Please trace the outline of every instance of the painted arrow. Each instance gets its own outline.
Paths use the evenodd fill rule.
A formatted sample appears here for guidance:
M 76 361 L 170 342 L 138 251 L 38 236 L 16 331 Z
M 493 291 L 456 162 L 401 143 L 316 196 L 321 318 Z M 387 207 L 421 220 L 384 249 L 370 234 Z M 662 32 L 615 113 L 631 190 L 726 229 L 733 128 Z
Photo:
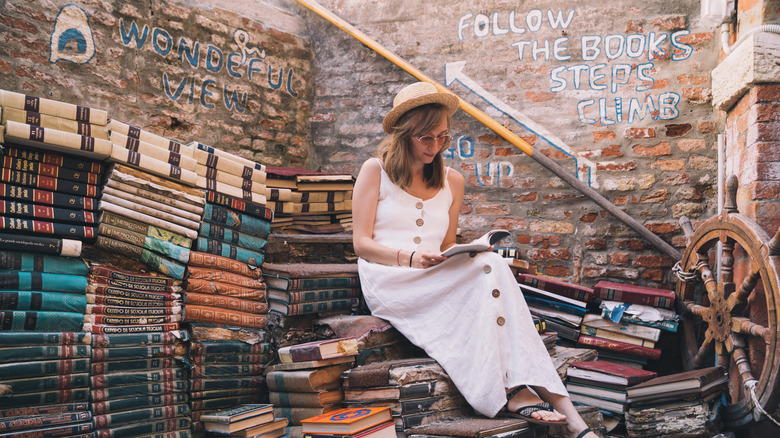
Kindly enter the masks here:
M 459 82 L 465 87 L 527 130 L 531 132 L 568 156 L 575 160 L 575 166 L 577 178 L 585 182 L 592 187 L 598 188 L 598 183 L 595 178 L 596 166 L 592 161 L 575 155 L 571 147 L 544 128 L 514 108 L 502 101 L 496 96 L 486 90 L 463 72 L 467 61 L 459 61 L 445 64 L 445 86 L 449 87 L 455 82 Z M 587 167 L 587 174 L 580 176 L 580 170 L 583 166 Z

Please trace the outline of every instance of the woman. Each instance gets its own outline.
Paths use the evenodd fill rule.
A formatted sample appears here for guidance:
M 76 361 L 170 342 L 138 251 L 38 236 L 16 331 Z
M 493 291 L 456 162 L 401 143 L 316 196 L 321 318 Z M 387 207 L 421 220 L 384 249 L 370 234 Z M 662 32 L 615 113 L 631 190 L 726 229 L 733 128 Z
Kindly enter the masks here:
M 577 413 L 533 324 L 529 311 L 510 269 L 499 255 L 489 251 L 476 255 L 460 254 L 447 258 L 440 253 L 456 243 L 458 217 L 464 194 L 464 176 L 444 166 L 441 152 L 449 145 L 451 117 L 458 107 L 458 99 L 450 93 L 441 93 L 431 84 L 421 82 L 407 86 L 399 92 L 383 122 L 383 128 L 389 135 L 378 149 L 378 157 L 366 161 L 359 172 L 353 194 L 353 239 L 363 292 L 372 314 L 389 321 L 414 344 L 422 348 L 444 368 L 460 391 L 475 410 L 489 417 L 499 414 L 515 416 L 543 424 L 566 424 L 570 435 L 577 438 L 596 437 Z

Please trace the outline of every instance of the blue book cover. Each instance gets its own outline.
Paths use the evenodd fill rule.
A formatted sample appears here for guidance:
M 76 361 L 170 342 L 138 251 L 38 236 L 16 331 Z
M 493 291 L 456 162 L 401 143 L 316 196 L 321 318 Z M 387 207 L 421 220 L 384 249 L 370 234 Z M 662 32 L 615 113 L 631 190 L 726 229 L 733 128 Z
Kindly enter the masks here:
M 532 296 L 525 296 L 526 302 L 531 305 L 552 309 L 578 316 L 584 316 L 587 309 L 560 302 Z

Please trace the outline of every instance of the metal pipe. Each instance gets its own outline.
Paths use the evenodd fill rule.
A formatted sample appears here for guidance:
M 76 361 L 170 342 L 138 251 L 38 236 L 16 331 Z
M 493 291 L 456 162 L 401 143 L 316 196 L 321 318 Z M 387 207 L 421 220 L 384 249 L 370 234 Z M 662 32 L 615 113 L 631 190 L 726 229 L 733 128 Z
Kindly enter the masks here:
M 681 253 L 609 201 L 598 192 L 578 179 L 561 166 L 548 157 L 541 153 L 537 153 L 534 147 L 486 114 L 477 108 L 458 96 L 460 109 L 467 113 L 556 175 L 611 214 L 653 245 L 657 249 L 671 257 L 674 261 L 682 259 Z M 439 91 L 452 93 L 451 91 L 399 56 L 386 48 L 350 24 L 316 2 L 311 0 L 295 0 L 327 20 L 371 49 L 375 51 L 419 80 L 433 84 Z

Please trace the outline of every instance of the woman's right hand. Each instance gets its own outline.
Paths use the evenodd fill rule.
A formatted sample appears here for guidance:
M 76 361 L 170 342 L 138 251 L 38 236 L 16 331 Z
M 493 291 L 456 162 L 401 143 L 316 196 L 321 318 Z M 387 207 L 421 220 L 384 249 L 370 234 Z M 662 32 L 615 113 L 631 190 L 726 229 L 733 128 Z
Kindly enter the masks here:
M 425 269 L 439 264 L 446 260 L 447 257 L 435 252 L 427 251 L 424 250 L 415 252 L 412 257 L 412 267 Z

